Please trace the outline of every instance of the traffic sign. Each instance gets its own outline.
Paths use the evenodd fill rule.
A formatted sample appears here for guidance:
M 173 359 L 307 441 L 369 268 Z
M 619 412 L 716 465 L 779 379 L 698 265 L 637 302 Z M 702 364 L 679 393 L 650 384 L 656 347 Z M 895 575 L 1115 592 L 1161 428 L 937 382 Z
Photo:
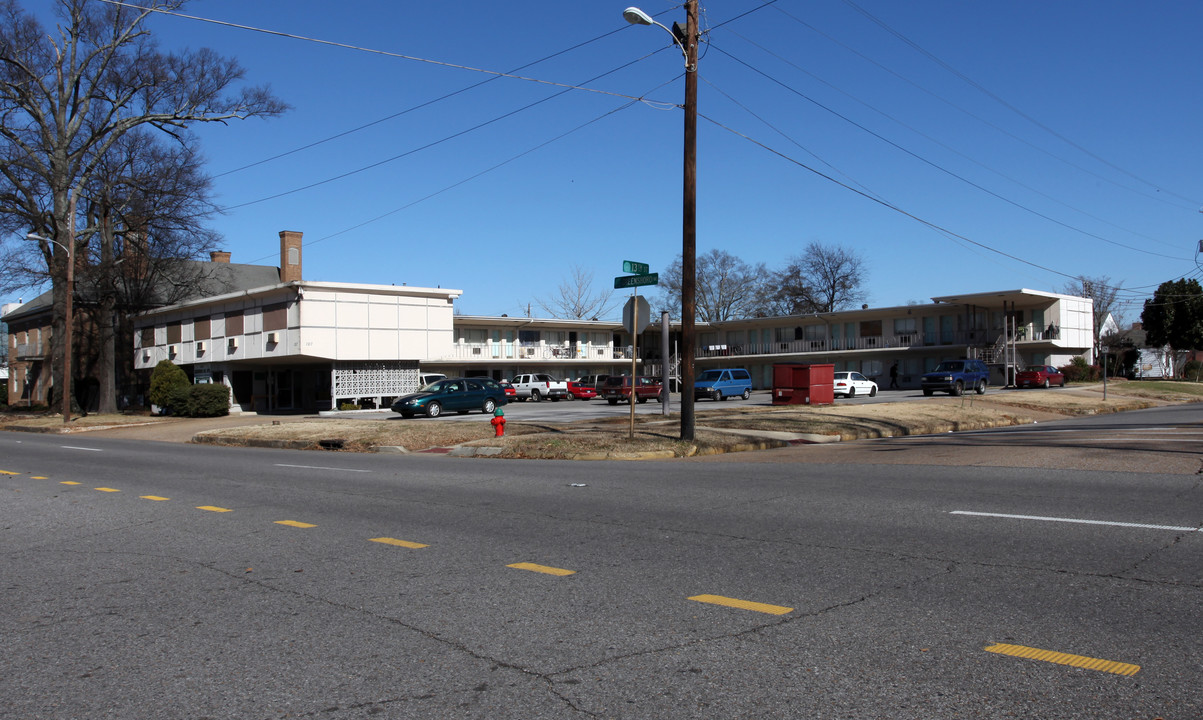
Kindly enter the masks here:
M 647 274 L 650 270 L 650 266 L 645 263 L 623 260 L 623 272 L 637 274 Z
M 645 274 L 626 276 L 619 276 L 614 278 L 614 288 L 618 289 L 652 285 L 658 285 L 658 273 Z
M 629 299 L 623 308 L 623 326 L 629 332 L 636 335 L 642 332 L 650 324 L 650 306 L 646 298 L 637 295 Z

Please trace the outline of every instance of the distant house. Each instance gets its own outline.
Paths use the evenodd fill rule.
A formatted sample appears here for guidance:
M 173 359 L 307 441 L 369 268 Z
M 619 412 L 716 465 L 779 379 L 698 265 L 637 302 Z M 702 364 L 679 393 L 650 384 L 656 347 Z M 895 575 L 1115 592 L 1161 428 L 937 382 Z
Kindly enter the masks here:
M 1128 330 L 1116 333 L 1113 340 L 1116 344 L 1131 348 L 1138 354 L 1137 360 L 1131 369 L 1133 379 L 1170 378 L 1175 377 L 1175 368 L 1173 354 L 1168 346 L 1157 348 L 1146 346 L 1147 338 L 1141 322 L 1134 322 Z

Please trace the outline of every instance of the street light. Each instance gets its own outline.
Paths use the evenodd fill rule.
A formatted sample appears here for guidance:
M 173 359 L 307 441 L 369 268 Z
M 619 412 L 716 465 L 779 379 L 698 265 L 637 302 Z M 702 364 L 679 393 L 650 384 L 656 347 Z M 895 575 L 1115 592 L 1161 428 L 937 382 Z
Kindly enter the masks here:
M 696 170 L 698 13 L 697 0 L 686 0 L 686 24 L 683 32 L 671 30 L 638 8 L 629 6 L 622 14 L 629 23 L 641 25 L 656 25 L 668 31 L 685 56 L 685 80 L 683 178 L 681 326 L 681 422 L 680 439 L 690 441 L 694 439 L 695 423 L 693 387 L 694 381 L 694 347 L 696 300 Z
M 73 294 L 74 268 L 75 263 L 72 249 L 74 241 L 75 199 L 73 193 L 69 201 L 70 224 L 68 228 L 68 246 L 55 240 L 39 236 L 31 232 L 25 237 L 30 240 L 53 243 L 65 251 L 67 258 L 65 305 L 64 311 L 63 362 L 62 415 L 64 424 L 70 423 L 71 414 L 71 369 L 73 310 L 72 306 Z

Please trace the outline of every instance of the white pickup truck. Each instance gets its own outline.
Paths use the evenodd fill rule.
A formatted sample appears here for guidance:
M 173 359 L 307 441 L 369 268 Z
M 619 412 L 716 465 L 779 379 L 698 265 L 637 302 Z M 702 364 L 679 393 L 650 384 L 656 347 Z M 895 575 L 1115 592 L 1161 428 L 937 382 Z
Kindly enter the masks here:
M 510 381 L 516 392 L 515 399 L 520 400 L 530 399 L 536 402 L 546 398 L 556 401 L 563 399 L 572 399 L 567 386 L 567 381 L 559 381 L 547 374 L 518 374 Z

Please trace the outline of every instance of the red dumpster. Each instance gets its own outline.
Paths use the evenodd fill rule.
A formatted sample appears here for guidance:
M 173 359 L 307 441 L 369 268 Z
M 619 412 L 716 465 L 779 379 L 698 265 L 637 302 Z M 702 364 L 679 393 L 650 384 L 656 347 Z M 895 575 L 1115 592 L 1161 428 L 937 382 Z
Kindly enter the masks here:
M 773 371 L 772 405 L 801 404 L 832 404 L 834 400 L 834 364 L 774 364 Z

